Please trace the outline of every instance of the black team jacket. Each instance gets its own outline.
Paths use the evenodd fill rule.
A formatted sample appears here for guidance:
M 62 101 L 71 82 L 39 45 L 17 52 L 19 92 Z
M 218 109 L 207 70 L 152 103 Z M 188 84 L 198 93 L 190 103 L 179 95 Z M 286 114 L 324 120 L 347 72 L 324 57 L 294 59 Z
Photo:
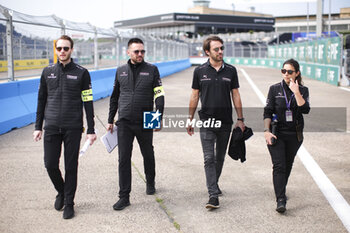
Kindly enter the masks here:
M 43 125 L 43 121 L 45 121 L 44 129 L 47 130 L 73 130 L 71 129 L 83 130 L 83 107 L 84 105 L 86 116 L 88 129 L 87 134 L 94 134 L 94 119 L 93 100 L 91 83 L 91 79 L 88 70 L 76 64 L 72 61 L 65 66 L 58 62 L 45 68 L 44 69 L 41 76 L 38 97 L 37 113 L 36 117 L 35 130 L 42 130 Z
M 160 78 L 158 68 L 150 63 L 144 62 L 134 65 L 129 60 L 128 63 L 122 66 L 118 67 L 116 74 L 114 86 L 110 101 L 108 123 L 113 124 L 114 118 L 118 109 L 118 121 L 124 120 L 138 123 L 143 121 L 143 111 L 153 111 L 154 101 L 156 104 L 156 109 L 161 113 L 163 113 L 164 107 L 164 92 Z

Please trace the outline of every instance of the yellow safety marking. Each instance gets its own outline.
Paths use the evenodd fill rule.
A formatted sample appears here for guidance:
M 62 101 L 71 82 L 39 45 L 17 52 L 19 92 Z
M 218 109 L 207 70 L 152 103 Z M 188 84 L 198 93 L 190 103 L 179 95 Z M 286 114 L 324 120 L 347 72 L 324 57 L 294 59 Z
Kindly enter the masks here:
M 93 101 L 93 96 L 82 96 L 82 101 L 84 102 Z
M 161 96 L 164 96 L 165 94 L 163 87 L 164 86 L 159 86 L 157 87 L 156 87 L 153 89 L 154 93 L 154 97 L 155 99 Z
M 92 89 L 87 89 L 89 90 L 83 90 L 82 93 L 83 96 L 90 95 L 92 95 Z

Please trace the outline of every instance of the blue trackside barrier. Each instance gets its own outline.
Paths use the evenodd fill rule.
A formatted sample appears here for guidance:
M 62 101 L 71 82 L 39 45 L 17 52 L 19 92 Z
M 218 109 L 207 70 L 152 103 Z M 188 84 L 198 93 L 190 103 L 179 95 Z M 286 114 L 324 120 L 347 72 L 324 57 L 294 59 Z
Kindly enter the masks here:
M 35 122 L 38 90 L 40 78 L 9 82 L 0 84 L 0 106 L 1 110 L 0 119 L 0 134 L 3 134 L 12 130 L 13 129 L 25 126 Z M 90 72 L 92 83 L 94 101 L 110 96 L 112 92 L 114 83 L 116 68 L 103 70 L 91 71 Z M 159 70 L 161 78 L 183 70 L 191 66 L 190 59 L 185 59 L 183 60 L 155 63 Z
M 36 103 L 37 94 L 39 79 L 35 79 L 33 80 L 17 81 L 6 83 L 0 84 L 0 106 L 2 110 L 2 114 L 0 114 L 0 134 L 5 133 L 15 128 L 19 128 L 27 125 L 35 121 Z
M 34 122 L 35 122 L 36 116 L 37 102 L 38 94 L 37 94 L 40 81 L 40 79 L 32 79 L 30 80 L 26 80 L 20 81 L 18 82 L 19 86 L 19 95 L 24 105 L 28 110 L 29 113 L 28 118 L 32 121 L 29 123 Z M 29 124 L 26 121 L 25 125 Z
M 160 73 L 160 77 L 162 78 L 164 77 L 191 67 L 191 64 L 189 59 L 182 59 L 184 60 L 168 61 L 169 62 L 154 63 L 158 68 Z
M 94 71 L 90 71 L 91 81 L 92 81 L 93 97 L 94 101 L 96 101 L 100 99 L 105 98 L 111 95 L 113 89 L 115 77 L 116 69 L 114 68 L 112 69 L 100 70 Z

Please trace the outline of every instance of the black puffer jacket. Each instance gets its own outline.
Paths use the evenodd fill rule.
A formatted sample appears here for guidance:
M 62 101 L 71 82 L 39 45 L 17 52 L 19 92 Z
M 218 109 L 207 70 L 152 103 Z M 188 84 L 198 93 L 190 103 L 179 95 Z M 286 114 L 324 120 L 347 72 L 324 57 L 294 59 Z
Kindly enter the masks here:
M 43 70 L 40 82 L 38 97 L 38 103 L 35 130 L 42 130 L 43 120 L 45 120 L 45 124 L 44 128 L 53 130 L 62 129 L 83 129 L 83 102 L 87 117 L 88 134 L 94 134 L 94 119 L 91 84 L 91 79 L 88 71 L 72 61 L 64 67 L 60 62 L 49 66 Z M 83 95 L 85 98 L 84 103 L 82 97 Z
M 114 120 L 115 115 L 118 109 L 118 120 L 126 120 L 136 122 L 142 122 L 143 118 L 143 111 L 153 111 L 154 99 L 155 96 L 154 89 L 162 86 L 159 73 L 158 68 L 150 63 L 144 62 L 138 65 L 135 71 L 135 78 L 131 66 L 130 59 L 129 62 L 117 69 L 113 92 L 110 99 L 110 106 L 108 123 L 112 124 Z M 164 95 L 162 94 L 160 98 L 156 98 L 156 107 L 162 114 L 164 107 Z

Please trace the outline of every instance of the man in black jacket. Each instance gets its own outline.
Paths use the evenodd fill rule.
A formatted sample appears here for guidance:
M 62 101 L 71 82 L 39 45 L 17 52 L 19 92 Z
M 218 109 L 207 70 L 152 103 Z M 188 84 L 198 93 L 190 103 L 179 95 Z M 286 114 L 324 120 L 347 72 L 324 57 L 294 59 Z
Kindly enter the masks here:
M 129 198 L 131 190 L 131 159 L 133 143 L 135 135 L 139 144 L 144 161 L 144 170 L 146 178 L 146 195 L 153 195 L 155 192 L 155 163 L 153 145 L 153 131 L 149 130 L 143 129 L 143 116 L 145 111 L 153 111 L 154 99 L 156 104 L 157 114 L 162 114 L 164 107 L 164 92 L 157 67 L 144 61 L 144 55 L 145 53 L 143 41 L 138 38 L 131 38 L 128 43 L 128 48 L 127 52 L 130 58 L 126 64 L 118 68 L 116 74 L 113 92 L 110 99 L 108 126 L 107 130 L 113 132 L 113 124 L 115 115 L 118 109 L 117 133 L 118 137 L 119 169 L 119 200 L 113 206 L 114 210 L 121 210 L 130 205 Z
M 71 57 L 73 50 L 73 40 L 69 37 L 63 34 L 56 42 L 55 47 L 59 62 L 44 69 L 41 76 L 38 97 L 38 101 L 35 128 L 33 135 L 35 141 L 41 140 L 42 134 L 42 125 L 45 118 L 44 151 L 44 160 L 46 169 L 53 184 L 58 193 L 54 206 L 56 210 L 60 210 L 65 206 L 63 214 L 63 219 L 69 219 L 74 217 L 74 198 L 77 186 L 77 176 L 78 160 L 81 136 L 83 129 L 83 104 L 85 109 L 88 128 L 86 137 L 92 145 L 96 138 L 94 130 L 94 117 L 91 81 L 89 73 L 86 69 L 74 63 Z M 64 143 L 65 175 L 65 179 L 63 179 L 59 167 L 62 141 Z

